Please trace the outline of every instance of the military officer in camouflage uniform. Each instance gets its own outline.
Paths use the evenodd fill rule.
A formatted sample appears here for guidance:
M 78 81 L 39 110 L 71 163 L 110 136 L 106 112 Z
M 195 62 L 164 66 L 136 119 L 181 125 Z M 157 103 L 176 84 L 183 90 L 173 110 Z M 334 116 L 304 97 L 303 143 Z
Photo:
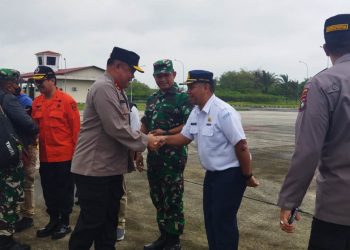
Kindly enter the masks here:
M 9 250 L 13 249 L 20 250 L 29 250 L 30 246 L 25 244 L 21 244 L 13 239 L 15 224 L 18 218 L 16 210 L 18 203 L 23 201 L 24 194 L 23 189 L 24 174 L 22 161 L 20 159 L 16 165 L 4 166 L 4 163 L 0 162 L 0 250 Z M 12 93 L 14 86 L 18 79 L 20 74 L 15 70 L 2 68 L 0 71 L 0 102 L 1 108 L 10 121 L 17 134 L 25 133 L 28 136 L 34 137 L 38 133 L 38 128 L 31 118 L 22 107 L 17 99 Z M 20 149 L 23 148 L 19 144 Z
M 179 237 L 183 232 L 184 227 L 183 198 L 184 186 L 183 173 L 187 159 L 187 148 L 184 146 L 177 147 L 171 146 L 166 146 L 156 151 L 149 151 L 147 158 L 147 172 L 150 189 L 150 195 L 153 203 L 157 210 L 157 222 L 161 235 L 157 240 L 150 244 L 144 246 L 144 250 L 157 249 L 181 249 Z M 159 89 L 158 91 L 148 98 L 144 117 L 142 119 L 142 126 L 141 131 L 145 133 L 151 133 L 155 135 L 165 135 L 176 134 L 180 132 L 188 117 L 191 111 L 192 107 L 189 101 L 187 93 L 183 92 L 174 81 L 176 74 L 171 60 L 165 59 L 154 62 L 154 77 Z

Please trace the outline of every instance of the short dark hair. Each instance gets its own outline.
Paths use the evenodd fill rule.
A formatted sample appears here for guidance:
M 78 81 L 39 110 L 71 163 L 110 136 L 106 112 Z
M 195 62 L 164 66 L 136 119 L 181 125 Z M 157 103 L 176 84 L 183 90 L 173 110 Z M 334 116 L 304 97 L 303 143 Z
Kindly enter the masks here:
M 111 66 L 114 62 L 114 59 L 110 58 L 107 60 L 107 66 Z
M 215 83 L 216 83 L 214 79 L 212 80 L 211 81 L 209 84 L 210 91 L 213 93 L 215 92 Z
M 345 54 L 350 53 L 350 35 L 349 38 L 330 42 L 326 43 L 326 47 L 328 50 L 330 54 L 337 56 L 341 56 Z

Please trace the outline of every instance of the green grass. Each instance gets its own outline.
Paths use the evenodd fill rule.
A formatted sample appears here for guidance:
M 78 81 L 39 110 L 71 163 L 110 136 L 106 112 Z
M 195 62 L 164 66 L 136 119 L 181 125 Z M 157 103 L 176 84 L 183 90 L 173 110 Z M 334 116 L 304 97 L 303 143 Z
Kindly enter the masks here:
M 295 103 L 297 102 L 287 101 L 289 102 L 281 102 L 267 103 L 263 103 L 243 102 L 227 102 L 231 105 L 239 109 L 240 108 L 286 108 L 297 109 L 299 106 L 300 105 Z M 145 109 L 145 102 L 136 102 L 136 104 L 138 108 L 139 111 L 144 111 Z M 78 108 L 81 112 L 84 108 L 85 104 L 83 103 L 78 103 Z
M 280 102 L 266 103 L 262 103 L 244 102 L 229 102 L 229 104 L 235 107 L 252 108 L 290 108 L 295 109 L 299 107 L 299 104 L 296 104 L 296 102 Z
M 85 103 L 77 103 L 77 104 L 79 111 L 82 111 L 84 109 Z
M 139 111 L 144 111 L 145 109 L 145 102 L 136 102 L 136 104 L 138 108 Z M 84 109 L 85 103 L 79 103 L 77 104 L 79 111 L 83 111 Z

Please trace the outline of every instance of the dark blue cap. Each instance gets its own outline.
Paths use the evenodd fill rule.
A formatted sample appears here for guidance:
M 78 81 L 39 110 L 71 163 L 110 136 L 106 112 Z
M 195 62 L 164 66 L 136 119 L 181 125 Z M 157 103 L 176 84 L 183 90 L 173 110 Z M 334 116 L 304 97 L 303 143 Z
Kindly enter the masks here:
M 47 66 L 39 66 L 35 69 L 33 77 L 34 80 L 42 80 L 50 78 L 55 78 L 55 74 L 52 68 L 51 68 Z
M 188 72 L 188 76 L 187 79 L 185 83 L 182 83 L 185 85 L 198 82 L 205 83 L 213 84 L 213 73 L 209 71 L 203 70 L 192 70 Z
M 140 57 L 139 55 L 132 51 L 131 51 L 117 47 L 114 47 L 112 52 L 110 56 L 110 59 L 115 59 L 124 62 L 136 70 L 142 73 L 144 73 L 143 69 L 141 69 L 138 65 Z
M 325 21 L 324 30 L 324 39 L 325 37 L 326 44 L 333 43 L 339 44 L 340 43 L 345 42 L 344 39 L 346 40 L 350 39 L 350 14 L 340 14 L 329 18 Z

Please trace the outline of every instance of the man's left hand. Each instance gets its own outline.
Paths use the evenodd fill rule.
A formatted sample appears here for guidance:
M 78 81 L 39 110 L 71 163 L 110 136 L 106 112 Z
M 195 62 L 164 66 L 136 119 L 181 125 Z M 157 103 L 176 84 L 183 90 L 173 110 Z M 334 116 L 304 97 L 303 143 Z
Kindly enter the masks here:
M 256 176 L 251 176 L 251 177 L 248 181 L 247 179 L 246 185 L 250 187 L 256 187 L 260 185 L 259 181 L 254 177 Z
M 292 224 L 290 224 L 289 225 L 288 220 L 291 215 L 291 210 L 289 210 L 281 208 L 280 215 L 280 226 L 281 230 L 282 230 L 288 233 L 293 233 L 295 229 L 295 227 L 292 222 Z M 301 217 L 299 212 L 297 212 L 295 220 L 296 219 L 298 222 L 301 218 Z

